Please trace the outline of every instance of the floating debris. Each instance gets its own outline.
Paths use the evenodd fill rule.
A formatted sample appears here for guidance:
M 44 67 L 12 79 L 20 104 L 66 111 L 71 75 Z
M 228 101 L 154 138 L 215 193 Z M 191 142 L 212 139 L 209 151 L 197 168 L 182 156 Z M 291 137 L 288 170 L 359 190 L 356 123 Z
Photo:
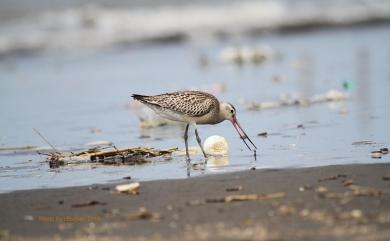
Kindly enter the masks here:
M 383 154 L 381 151 L 372 151 L 370 154 L 371 157 L 374 158 L 382 158 Z
M 57 167 L 69 164 L 92 163 L 99 163 L 107 165 L 123 165 L 121 164 L 130 165 L 150 163 L 152 161 L 145 159 L 161 156 L 170 155 L 174 152 L 178 150 L 177 148 L 161 149 L 161 150 L 150 148 L 141 147 L 131 148 L 125 148 L 119 149 L 114 147 L 108 149 L 102 150 L 98 148 L 93 148 L 88 150 L 75 153 L 71 152 L 51 152 L 47 154 L 47 159 L 51 168 L 57 168 Z
M 76 204 L 71 205 L 72 208 L 77 208 L 86 207 L 98 205 L 106 205 L 106 203 L 104 202 L 96 201 L 94 200 L 89 202 Z
M 365 140 L 361 141 L 357 141 L 352 143 L 352 145 L 370 145 L 377 144 L 373 141 L 368 140 Z
M 205 141 L 203 147 L 206 153 L 212 155 L 225 155 L 228 153 L 229 147 L 227 142 L 225 138 L 221 136 L 217 135 L 215 135 L 208 137 Z
M 141 207 L 138 212 L 134 213 L 132 213 L 128 214 L 128 219 L 131 220 L 148 220 L 157 221 L 161 219 L 162 218 L 160 214 L 158 213 L 151 212 L 146 209 L 147 208 Z
M 308 106 L 312 104 L 328 102 L 337 102 L 345 100 L 349 98 L 349 94 L 340 91 L 334 90 L 330 90 L 323 94 L 315 95 L 311 97 L 307 98 L 301 97 L 292 97 L 288 95 L 285 95 L 280 98 L 280 100 L 272 101 L 267 101 L 255 103 L 251 103 L 248 107 L 249 110 L 257 110 L 264 109 L 277 108 L 291 106 L 299 106 L 304 107 Z
M 313 186 L 306 184 L 308 185 L 306 185 L 299 187 L 299 191 L 300 191 L 303 192 L 301 191 L 312 190 L 313 188 Z
M 383 155 L 387 155 L 389 152 L 388 148 L 381 148 L 380 150 L 372 151 L 370 154 L 372 158 L 382 158 Z
M 220 58 L 223 63 L 231 64 L 235 64 L 240 66 L 244 64 L 260 64 L 264 62 L 273 58 L 275 54 L 273 49 L 268 46 L 264 46 L 260 47 L 228 47 L 222 50 L 220 54 Z
M 133 183 L 127 184 L 118 185 L 114 188 L 120 193 L 127 193 L 132 194 L 134 195 L 139 194 L 140 183 L 136 182 L 137 183 Z

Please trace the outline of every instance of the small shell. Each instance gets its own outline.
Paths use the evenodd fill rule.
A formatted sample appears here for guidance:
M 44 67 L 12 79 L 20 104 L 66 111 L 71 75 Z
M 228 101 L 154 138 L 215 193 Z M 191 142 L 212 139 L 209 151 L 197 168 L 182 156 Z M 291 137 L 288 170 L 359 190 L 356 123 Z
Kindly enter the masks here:
M 116 190 L 121 193 L 126 193 L 137 194 L 140 186 L 140 183 L 136 182 L 137 183 L 132 183 L 128 184 L 118 185 L 116 186 Z
M 225 155 L 228 153 L 229 147 L 227 142 L 225 138 L 221 136 L 215 135 L 214 135 L 207 138 L 204 143 L 204 149 L 207 154 L 216 155 Z

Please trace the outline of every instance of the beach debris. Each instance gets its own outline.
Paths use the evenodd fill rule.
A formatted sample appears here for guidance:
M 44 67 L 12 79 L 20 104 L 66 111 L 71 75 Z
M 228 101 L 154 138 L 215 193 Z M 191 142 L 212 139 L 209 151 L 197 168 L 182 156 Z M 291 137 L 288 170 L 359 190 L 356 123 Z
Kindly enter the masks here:
M 345 179 L 347 180 L 343 180 L 342 183 L 344 186 L 349 186 L 355 184 L 355 181 L 352 179 Z
M 324 193 L 328 191 L 328 189 L 327 188 L 323 186 L 320 186 L 316 188 L 315 191 L 315 192 L 320 193 Z
M 129 220 L 145 220 L 158 221 L 162 218 L 161 214 L 156 212 L 152 212 L 148 211 L 145 207 L 142 207 L 138 209 L 140 210 L 134 213 L 129 213 L 128 216 L 127 216 Z
M 34 217 L 31 215 L 25 215 L 24 218 L 24 220 L 29 221 L 34 221 Z
M 351 81 L 344 81 L 342 84 L 343 89 L 347 90 L 351 90 L 353 87 L 353 82 Z
M 341 178 L 345 178 L 348 176 L 345 174 L 338 174 L 336 175 L 327 177 L 318 179 L 318 182 L 322 182 L 326 181 L 335 180 Z
M 226 191 L 229 192 L 240 191 L 244 188 L 241 186 L 234 186 L 236 187 L 232 187 L 226 188 Z
M 386 181 L 390 181 L 390 175 L 386 175 L 381 178 Z
M 349 98 L 349 94 L 347 93 L 336 90 L 330 90 L 323 94 L 315 95 L 311 97 L 307 98 L 299 96 L 295 97 L 288 95 L 282 95 L 279 100 L 272 101 L 268 101 L 253 103 L 249 104 L 247 108 L 249 110 L 259 110 L 264 109 L 277 108 L 291 106 L 299 106 L 304 107 L 312 105 L 312 104 L 330 102 L 338 102 L 343 101 Z
M 114 188 L 120 193 L 127 193 L 135 195 L 139 194 L 140 183 L 138 182 L 134 182 L 136 183 L 124 184 L 118 185 Z
M 388 154 L 389 152 L 388 148 L 381 148 L 380 150 L 382 154 Z
M 212 155 L 225 155 L 228 153 L 229 147 L 227 142 L 225 138 L 221 136 L 217 135 L 214 135 L 209 137 L 204 141 L 203 147 L 206 153 Z
M 97 147 L 87 150 L 75 153 L 71 152 L 51 152 L 47 153 L 47 159 L 51 168 L 57 168 L 61 166 L 69 164 L 92 163 L 98 163 L 106 165 L 121 165 L 123 164 L 128 165 L 143 164 L 152 162 L 147 158 L 170 155 L 177 150 L 177 148 L 161 149 L 160 150 L 151 148 L 144 147 L 124 148 L 119 149 L 114 146 L 102 150 Z
M 386 196 L 390 195 L 390 191 L 385 189 L 381 189 L 369 187 L 360 186 L 358 185 L 352 184 L 347 186 L 349 190 L 344 192 L 332 192 L 322 193 L 317 197 L 331 199 L 339 201 L 341 204 L 345 204 L 349 202 L 354 198 L 359 197 L 379 197 Z
M 285 197 L 286 194 L 283 192 L 275 192 L 277 193 L 265 194 L 251 194 L 235 195 L 231 195 L 220 198 L 209 198 L 205 199 L 206 204 L 207 203 L 225 203 L 229 202 L 246 201 L 258 201 L 274 199 L 281 198 Z
M 111 146 L 114 144 L 110 141 L 100 140 L 102 141 L 97 141 L 89 142 L 84 145 L 88 146 Z
M 371 157 L 374 158 L 382 158 L 383 155 L 381 151 L 372 151 L 370 154 Z
M 258 133 L 257 136 L 266 138 L 267 136 L 268 138 L 268 133 L 266 132 L 260 132 L 262 133 Z
M 302 191 L 311 190 L 313 189 L 313 186 L 308 184 L 305 185 L 300 187 L 299 188 L 298 190 L 302 192 Z
M 261 46 L 257 47 L 228 47 L 222 50 L 220 54 L 220 58 L 223 63 L 239 65 L 240 66 L 244 64 L 253 64 L 257 65 L 262 63 L 273 58 L 275 54 L 273 49 L 268 46 Z
M 383 155 L 387 155 L 389 152 L 388 148 L 381 148 L 378 150 L 372 151 L 370 154 L 371 157 L 374 158 L 382 158 Z
M 93 200 L 85 203 L 72 204 L 71 207 L 74 208 L 88 207 L 90 206 L 103 205 L 103 206 L 107 204 L 105 202 L 95 201 L 97 200 Z
M 368 140 L 365 140 L 361 141 L 357 141 L 352 143 L 352 145 L 371 145 L 376 144 L 376 142 Z

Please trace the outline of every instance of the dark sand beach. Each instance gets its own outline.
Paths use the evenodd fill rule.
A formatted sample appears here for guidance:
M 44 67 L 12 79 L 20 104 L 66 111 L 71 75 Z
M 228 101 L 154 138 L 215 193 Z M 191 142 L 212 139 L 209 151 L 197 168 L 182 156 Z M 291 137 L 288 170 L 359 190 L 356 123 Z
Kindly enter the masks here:
M 190 179 L 141 182 L 138 194 L 125 194 L 116 192 L 114 184 L 29 191 L 18 191 L 0 195 L 0 227 L 2 240 L 390 240 L 390 164 L 369 164 L 367 165 L 344 165 L 284 170 L 251 170 L 233 173 L 190 178 Z

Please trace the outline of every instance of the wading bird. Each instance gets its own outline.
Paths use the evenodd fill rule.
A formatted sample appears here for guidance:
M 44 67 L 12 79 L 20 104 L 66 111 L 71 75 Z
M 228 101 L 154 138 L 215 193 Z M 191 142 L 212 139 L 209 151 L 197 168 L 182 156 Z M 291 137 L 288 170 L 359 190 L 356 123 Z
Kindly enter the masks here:
M 254 150 L 258 149 L 245 132 L 237 120 L 236 115 L 236 110 L 232 104 L 225 102 L 219 102 L 217 98 L 210 94 L 198 91 L 180 91 L 178 92 L 168 93 L 152 96 L 148 96 L 133 94 L 132 97 L 136 100 L 144 104 L 153 110 L 162 117 L 167 119 L 186 123 L 184 138 L 186 150 L 187 161 L 190 160 L 188 149 L 188 134 L 189 126 L 192 125 L 195 130 L 196 139 L 202 151 L 205 158 L 208 158 L 202 146 L 200 137 L 199 137 L 197 129 L 197 124 L 216 124 L 226 120 L 231 121 L 241 138 L 250 151 L 251 148 L 246 141 L 246 138 L 253 146 Z

